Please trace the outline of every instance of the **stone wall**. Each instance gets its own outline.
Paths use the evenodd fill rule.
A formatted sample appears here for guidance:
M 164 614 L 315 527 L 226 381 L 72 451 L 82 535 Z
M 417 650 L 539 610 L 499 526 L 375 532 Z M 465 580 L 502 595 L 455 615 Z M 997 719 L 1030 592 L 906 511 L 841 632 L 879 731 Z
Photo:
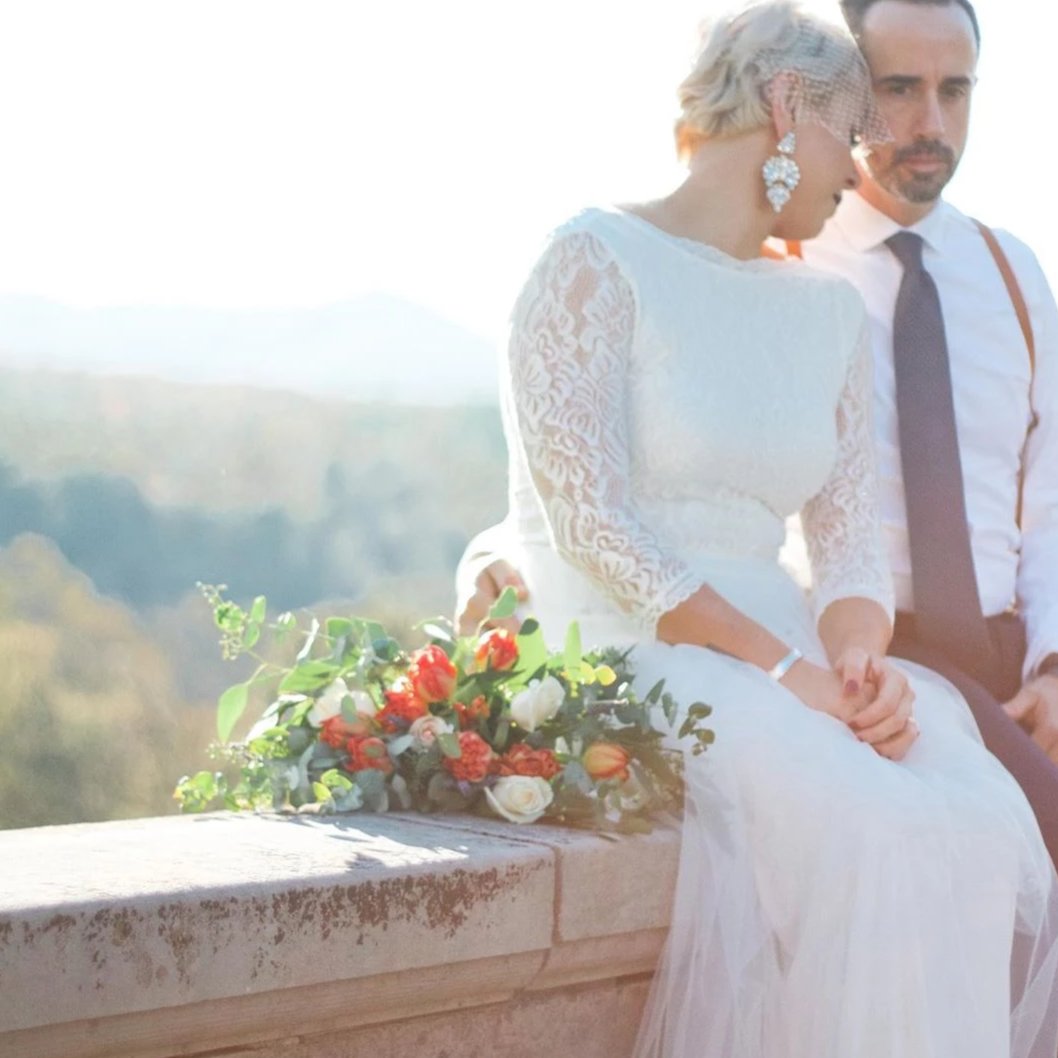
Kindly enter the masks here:
M 0 1056 L 23 1058 L 158 1058 L 220 1054 L 242 1058 L 335 1058 L 353 1055 L 400 1058 L 619 1058 L 630 1051 L 638 1016 L 666 930 L 676 869 L 678 833 L 671 825 L 646 836 L 611 838 L 541 824 L 523 827 L 479 818 L 357 815 L 337 818 L 218 814 L 0 832 Z

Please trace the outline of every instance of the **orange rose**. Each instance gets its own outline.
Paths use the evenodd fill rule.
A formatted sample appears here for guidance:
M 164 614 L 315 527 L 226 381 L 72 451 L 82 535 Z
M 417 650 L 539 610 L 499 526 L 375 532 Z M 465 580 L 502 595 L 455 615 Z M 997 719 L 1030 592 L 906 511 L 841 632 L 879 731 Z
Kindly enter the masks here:
M 340 749 L 352 738 L 366 736 L 371 730 L 371 722 L 364 717 L 360 717 L 352 723 L 347 722 L 342 716 L 338 715 L 324 720 L 322 724 L 319 736 L 319 740 L 334 748 Z
M 516 775 L 549 779 L 558 774 L 561 768 L 552 751 L 548 749 L 535 750 L 525 743 L 516 743 L 500 759 L 496 769 L 499 775 L 504 776 Z
M 479 695 L 468 705 L 458 701 L 453 703 L 453 708 L 458 718 L 460 729 L 472 728 L 479 720 L 488 718 L 490 711 L 488 703 L 484 696 Z
M 455 688 L 457 680 L 457 672 L 451 661 L 441 647 L 434 644 L 421 649 L 413 655 L 406 675 L 414 692 L 423 702 L 430 703 L 439 702 L 448 700 Z
M 444 757 L 443 766 L 456 780 L 468 782 L 482 782 L 490 772 L 495 757 L 491 748 L 478 733 L 464 730 L 457 735 L 462 755 L 459 759 Z
M 614 743 L 599 742 L 589 746 L 582 755 L 581 761 L 590 777 L 596 781 L 614 779 L 625 782 L 629 777 L 628 765 L 630 761 L 630 754 L 622 747 Z
M 383 729 L 390 733 L 407 729 L 416 719 L 427 714 L 428 708 L 425 702 L 415 694 L 409 682 L 402 677 L 396 681 L 391 689 L 384 692 L 384 705 L 377 715 L 376 719 Z
M 517 661 L 519 654 L 515 636 L 507 629 L 494 629 L 482 636 L 475 652 L 475 661 L 481 669 L 490 668 L 497 671 L 505 671 L 511 669 Z
M 346 769 L 353 772 L 365 770 L 378 770 L 388 775 L 395 769 L 388 754 L 385 743 L 380 738 L 374 737 L 365 738 L 353 738 L 349 740 L 346 747 L 349 757 L 345 765 Z

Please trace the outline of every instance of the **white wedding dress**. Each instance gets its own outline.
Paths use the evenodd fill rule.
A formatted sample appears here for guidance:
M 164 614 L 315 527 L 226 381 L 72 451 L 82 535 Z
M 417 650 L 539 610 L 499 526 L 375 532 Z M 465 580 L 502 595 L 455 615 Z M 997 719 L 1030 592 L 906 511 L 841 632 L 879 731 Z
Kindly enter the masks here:
M 662 677 L 679 702 L 708 701 L 717 742 L 703 757 L 687 754 L 683 846 L 670 935 L 645 1014 L 635 1054 L 643 1058 L 1053 1058 L 1058 1050 L 1058 902 L 1054 872 L 1031 811 L 1016 783 L 983 747 L 964 701 L 940 678 L 913 668 L 921 736 L 901 763 L 883 760 L 836 719 L 811 710 L 755 667 L 707 649 L 659 644 L 656 620 L 705 583 L 813 660 L 826 662 L 809 604 L 777 560 L 787 516 L 800 510 L 814 575 L 816 611 L 839 597 L 864 596 L 892 606 L 876 515 L 864 311 L 852 287 L 793 263 L 735 260 L 703 244 L 669 235 L 628 212 L 587 210 L 555 232 L 515 306 L 504 397 L 511 481 L 510 557 L 526 576 L 534 614 L 557 635 L 576 617 L 587 643 L 638 644 L 633 661 L 644 688 Z

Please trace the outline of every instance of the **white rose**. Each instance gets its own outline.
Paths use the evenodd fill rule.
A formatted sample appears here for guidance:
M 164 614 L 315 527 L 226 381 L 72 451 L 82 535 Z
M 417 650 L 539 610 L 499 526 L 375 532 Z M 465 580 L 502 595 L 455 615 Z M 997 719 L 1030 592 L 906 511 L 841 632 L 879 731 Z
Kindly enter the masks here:
M 374 701 L 365 691 L 357 689 L 350 690 L 342 677 L 338 677 L 317 698 L 308 715 L 309 722 L 314 726 L 320 727 L 325 721 L 341 714 L 343 702 L 347 696 L 352 699 L 355 712 L 360 716 L 369 719 L 373 717 L 377 711 Z
M 513 697 L 510 706 L 510 714 L 518 726 L 531 733 L 539 726 L 554 717 L 564 701 L 564 693 L 561 683 L 552 676 L 548 675 L 542 680 L 531 680 L 527 688 Z
M 440 717 L 428 714 L 417 718 L 410 726 L 409 733 L 414 739 L 417 746 L 421 748 L 426 748 L 433 745 L 439 735 L 452 733 L 454 729 L 447 721 Z
M 493 810 L 502 817 L 514 823 L 531 823 L 541 817 L 553 799 L 553 791 L 549 782 L 541 777 L 515 776 L 500 777 L 493 787 L 485 790 L 486 797 Z

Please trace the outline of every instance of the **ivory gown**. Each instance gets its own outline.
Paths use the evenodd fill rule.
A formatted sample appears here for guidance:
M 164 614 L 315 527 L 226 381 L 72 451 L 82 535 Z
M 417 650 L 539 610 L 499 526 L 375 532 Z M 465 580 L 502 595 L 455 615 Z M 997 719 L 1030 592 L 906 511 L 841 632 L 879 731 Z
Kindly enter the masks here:
M 921 736 L 900 764 L 881 758 L 838 721 L 811 709 L 757 668 L 705 648 L 659 644 L 656 620 L 705 582 L 814 661 L 826 661 L 809 602 L 777 561 L 787 516 L 800 510 L 813 569 L 816 613 L 841 596 L 865 596 L 891 609 L 891 586 L 878 530 L 869 407 L 870 370 L 863 305 L 851 286 L 795 263 L 737 260 L 701 243 L 669 235 L 628 212 L 593 209 L 555 231 L 516 304 L 504 389 L 511 495 L 512 559 L 525 575 L 536 616 L 552 631 L 577 617 L 586 643 L 638 644 L 633 661 L 644 687 L 663 677 L 678 701 L 712 703 L 716 745 L 703 757 L 686 756 L 687 803 L 672 929 L 642 1024 L 636 1058 L 1053 1058 L 1058 1050 L 1058 885 L 1032 813 L 1017 784 L 984 748 L 964 700 L 942 679 L 911 665 Z

